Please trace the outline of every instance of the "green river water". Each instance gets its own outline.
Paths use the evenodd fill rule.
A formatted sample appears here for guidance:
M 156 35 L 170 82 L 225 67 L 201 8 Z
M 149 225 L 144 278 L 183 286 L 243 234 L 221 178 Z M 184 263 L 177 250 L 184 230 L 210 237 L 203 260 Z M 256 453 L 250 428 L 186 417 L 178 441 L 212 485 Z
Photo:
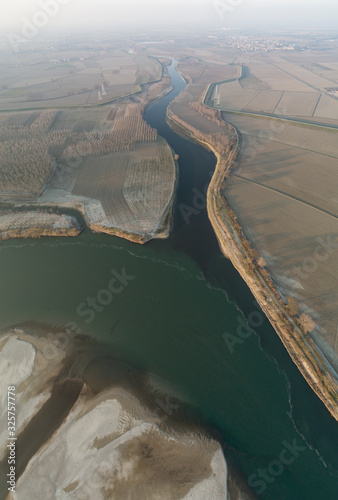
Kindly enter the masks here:
M 220 253 L 201 198 L 198 208 L 192 203 L 197 192 L 203 193 L 215 163 L 214 156 L 175 134 L 165 123 L 165 111 L 169 102 L 185 85 L 172 64 L 170 71 L 176 90 L 148 109 L 146 115 L 147 121 L 158 129 L 180 156 L 180 184 L 177 196 L 175 223 L 172 236 L 167 241 L 157 241 L 141 246 L 118 238 L 84 232 L 77 238 L 42 238 L 38 240 L 16 240 L 0 243 L 0 328 L 32 320 L 52 325 L 64 325 L 72 321 L 84 333 L 92 335 L 106 346 L 116 358 L 144 371 L 153 373 L 164 379 L 189 403 L 197 422 L 204 422 L 209 431 L 219 439 L 229 460 L 240 470 L 258 498 L 273 500 L 333 500 L 338 497 L 338 426 L 298 372 L 273 329 L 255 304 L 252 294 L 230 263 Z M 84 305 L 88 297 L 107 299 L 103 291 L 113 276 L 112 271 L 128 276 L 112 300 L 99 311 Z M 230 350 L 223 337 L 224 333 L 247 332 L 249 322 L 255 332 Z M 195 206 L 195 211 L 187 224 L 182 215 L 185 206 Z

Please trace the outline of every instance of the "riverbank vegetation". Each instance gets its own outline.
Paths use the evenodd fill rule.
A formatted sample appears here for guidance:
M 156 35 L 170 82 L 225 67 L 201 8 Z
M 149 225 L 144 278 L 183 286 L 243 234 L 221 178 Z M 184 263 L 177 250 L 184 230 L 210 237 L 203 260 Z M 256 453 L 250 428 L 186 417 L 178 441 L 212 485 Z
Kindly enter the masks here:
M 214 151 L 218 160 L 217 167 L 208 190 L 208 211 L 222 250 L 232 261 L 247 283 L 278 333 L 293 359 L 310 385 L 324 402 L 332 414 L 337 418 L 337 388 L 335 380 L 331 375 L 327 360 L 317 346 L 318 337 L 314 336 L 318 328 L 313 316 L 301 297 L 291 293 L 292 300 L 286 298 L 275 276 L 276 265 L 271 259 L 265 247 L 257 239 L 253 238 L 254 224 L 244 224 L 242 215 L 233 199 L 227 193 L 242 157 L 242 151 L 239 146 L 242 138 L 231 125 L 217 126 L 218 117 L 204 110 L 200 100 L 208 94 L 208 87 L 201 93 L 199 102 L 193 100 L 196 96 L 196 90 L 190 89 L 195 86 L 191 83 L 169 108 L 168 119 L 191 137 Z M 273 219 L 273 214 L 278 212 L 278 204 L 273 203 L 260 212 L 264 216 Z M 252 193 L 251 186 L 246 193 L 246 199 L 261 203 L 262 195 Z M 288 221 L 297 220 L 295 213 L 288 215 Z M 310 218 L 303 227 L 306 232 L 311 225 Z M 286 132 L 295 140 L 289 125 Z M 257 212 L 251 208 L 250 215 L 254 218 Z M 186 76 L 187 68 L 182 64 L 182 70 Z M 283 248 L 279 240 L 279 248 Z M 301 134 L 301 129 L 296 132 Z M 325 193 L 325 188 L 321 193 Z
M 312 316 L 316 326 L 312 334 L 332 366 L 338 370 L 337 320 L 333 312 L 338 299 L 337 280 L 336 236 L 338 211 L 336 201 L 336 168 L 338 156 L 337 139 L 338 131 L 290 122 L 282 122 L 275 119 L 226 113 L 223 117 L 238 129 L 241 135 L 241 148 L 237 164 L 225 189 L 224 195 L 238 216 L 239 223 L 254 245 L 263 255 L 281 294 L 292 296 L 301 304 L 302 312 Z
M 37 238 L 43 236 L 76 236 L 80 233 L 82 229 L 76 218 L 68 215 L 51 213 L 39 210 L 33 211 L 7 212 L 0 212 L 0 240 L 4 240 L 14 238 Z

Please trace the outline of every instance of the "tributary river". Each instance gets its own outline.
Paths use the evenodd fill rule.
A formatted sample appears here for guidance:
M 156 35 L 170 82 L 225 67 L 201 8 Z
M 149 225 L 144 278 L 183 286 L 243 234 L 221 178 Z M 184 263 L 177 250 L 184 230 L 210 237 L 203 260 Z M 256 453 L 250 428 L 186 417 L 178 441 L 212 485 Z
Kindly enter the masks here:
M 167 126 L 165 119 L 167 105 L 185 86 L 173 63 L 169 69 L 175 89 L 147 110 L 145 118 L 170 144 L 179 156 L 180 174 L 173 232 L 168 240 L 154 241 L 142 246 L 115 237 L 91 234 L 88 230 L 77 238 L 43 238 L 39 240 L 16 240 L 0 243 L 0 328 L 28 321 L 37 321 L 52 325 L 63 325 L 74 321 L 84 333 L 94 335 L 118 359 L 128 363 L 137 369 L 155 374 L 166 381 L 187 401 L 197 422 L 203 422 L 211 433 L 221 441 L 227 457 L 241 472 L 258 498 L 273 500 L 335 500 L 338 496 L 338 426 L 297 370 L 275 332 L 255 302 L 251 292 L 228 260 L 222 256 L 207 216 L 203 194 L 215 165 L 215 157 L 197 145 L 180 137 Z M 107 286 L 113 271 L 126 274 L 125 283 L 111 301 L 99 311 L 84 305 L 88 296 L 96 298 Z M 240 341 L 235 344 L 224 341 L 224 334 L 236 335 Z M 250 335 L 249 324 L 255 332 Z

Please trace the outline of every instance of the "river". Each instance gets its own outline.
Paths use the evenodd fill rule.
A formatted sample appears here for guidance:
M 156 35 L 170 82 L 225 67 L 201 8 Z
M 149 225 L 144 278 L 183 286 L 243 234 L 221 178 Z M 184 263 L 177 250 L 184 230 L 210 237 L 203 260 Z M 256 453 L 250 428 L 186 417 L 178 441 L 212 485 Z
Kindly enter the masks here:
M 255 302 L 251 292 L 228 260 L 222 256 L 207 216 L 203 194 L 215 165 L 215 157 L 199 146 L 180 137 L 167 126 L 165 119 L 167 105 L 185 86 L 173 63 L 169 69 L 175 90 L 147 109 L 145 117 L 149 124 L 158 129 L 179 156 L 180 174 L 173 231 L 170 239 L 154 241 L 142 246 L 112 236 L 91 234 L 88 230 L 76 238 L 42 238 L 38 240 L 17 240 L 2 242 L 0 246 L 0 328 L 27 321 L 37 321 L 52 325 L 63 325 L 74 321 L 83 333 L 93 335 L 117 359 L 128 363 L 137 369 L 155 374 L 165 380 L 189 405 L 196 422 L 204 422 L 210 432 L 219 439 L 228 458 L 250 482 L 252 490 L 259 498 L 271 500 L 335 500 L 338 489 L 338 426 L 297 370 L 276 334 Z M 89 315 L 80 305 L 106 288 L 113 271 L 122 274 L 124 269 L 128 276 L 121 292 L 102 310 Z M 227 344 L 224 339 L 239 331 L 248 337 L 235 344 Z M 259 469 L 268 469 L 267 475 L 259 478 Z M 249 323 L 255 332 L 248 335 Z

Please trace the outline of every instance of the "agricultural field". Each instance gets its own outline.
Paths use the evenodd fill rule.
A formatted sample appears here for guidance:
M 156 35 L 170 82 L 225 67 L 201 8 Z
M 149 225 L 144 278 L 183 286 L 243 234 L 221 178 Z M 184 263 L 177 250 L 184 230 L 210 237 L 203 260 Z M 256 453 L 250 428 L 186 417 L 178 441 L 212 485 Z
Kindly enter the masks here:
M 153 83 L 149 88 L 147 92 L 147 101 L 149 102 L 154 100 L 168 92 L 172 88 L 170 76 L 168 74 L 164 74 L 162 80 L 158 82 Z
M 338 98 L 337 100 L 333 100 L 333 99 L 325 95 L 321 95 L 320 99 L 314 114 L 314 117 L 319 119 L 320 118 L 325 118 L 333 120 L 338 121 Z
M 254 75 L 256 79 L 262 82 L 271 90 L 287 91 L 310 92 L 314 90 L 306 84 L 293 77 L 293 75 L 287 73 L 273 64 L 255 59 L 253 61 L 249 59 L 245 61 L 246 66 L 249 68 L 250 74 Z
M 162 67 L 155 58 L 146 56 L 141 54 L 135 55 L 135 61 L 137 65 L 138 70 L 137 75 L 137 79 L 136 83 L 141 84 L 148 83 L 156 81 L 160 79 L 162 74 Z
M 336 62 L 325 62 L 323 66 L 323 64 L 313 63 L 307 63 L 301 64 L 308 70 L 313 72 L 318 75 L 325 78 L 338 85 L 338 63 Z
M 333 366 L 338 367 L 337 317 L 334 309 L 338 299 L 336 283 L 338 278 L 337 242 L 338 216 L 337 179 L 338 157 L 338 131 L 266 118 L 260 118 L 234 113 L 226 113 L 222 116 L 241 132 L 242 144 L 238 160 L 225 190 L 225 197 L 235 212 L 246 236 L 263 256 L 274 281 L 284 297 L 293 296 L 300 305 L 302 312 L 308 313 L 316 323 L 316 328 L 311 335 Z
M 41 61 L 19 55 L 15 63 L 8 60 L 1 61 L 0 88 L 0 110 L 13 109 L 42 108 L 95 105 L 113 100 L 140 91 L 140 84 L 150 83 L 161 79 L 162 67 L 156 59 L 147 56 L 135 54 L 116 49 L 97 52 L 79 51 L 50 52 L 45 54 Z
M 280 69 L 287 74 L 291 75 L 300 81 L 304 82 L 308 85 L 312 86 L 318 89 L 332 86 L 332 81 L 319 75 L 314 72 L 307 69 L 299 65 L 294 63 L 289 62 L 283 61 L 275 63 L 275 66 Z
M 191 107 L 191 103 L 200 103 L 206 95 L 208 89 L 211 82 L 222 80 L 234 80 L 240 76 L 240 68 L 235 65 L 206 64 L 193 58 L 184 58 L 184 61 L 180 62 L 178 68 L 181 73 L 189 83 L 189 85 L 184 92 L 180 94 L 170 106 L 171 111 L 176 115 L 188 123 L 205 133 L 215 134 L 220 132 L 219 123 L 212 118 L 216 115 L 208 116 L 208 109 L 204 106 L 197 110 Z
M 280 120 L 276 118 L 264 117 L 257 117 L 235 112 L 221 114 L 227 122 L 228 121 L 240 130 L 243 134 L 247 134 L 253 137 L 253 142 L 252 147 L 253 151 L 259 151 L 263 142 L 267 139 L 279 143 L 297 147 L 307 150 L 336 158 L 338 157 L 338 153 L 337 132 L 333 129 L 326 128 L 313 125 L 300 124 L 287 120 Z
M 35 114 L 29 113 L 19 114 L 17 124 L 13 123 L 13 117 L 3 114 L 1 115 L 0 130 L 0 195 L 2 200 L 12 199 L 17 197 L 34 199 L 41 191 L 53 175 L 56 155 L 60 154 L 67 139 L 64 131 L 54 131 L 50 130 L 57 115 L 56 111 L 50 110 Z
M 183 120 L 190 124 L 197 129 L 202 131 L 206 134 L 216 134 L 220 132 L 220 128 L 218 124 L 213 122 L 209 120 L 199 112 L 192 107 L 192 106 L 188 104 L 182 103 L 180 99 L 178 99 L 171 104 L 170 108 L 173 113 Z
M 259 139 L 255 136 L 242 133 L 242 139 L 240 159 L 245 158 L 245 170 L 234 171 L 234 175 L 240 176 L 256 183 L 281 192 L 291 198 L 299 199 L 311 206 L 320 208 L 330 214 L 338 216 L 338 201 L 336 195 L 337 188 L 336 184 L 337 176 L 337 159 L 323 154 L 282 143 L 270 139 Z M 317 167 L 325 162 L 325 176 L 323 176 L 323 169 Z
M 111 226 L 115 228 L 137 234 L 150 234 L 155 231 L 161 220 L 164 212 L 172 200 L 175 183 L 175 166 L 170 148 L 163 140 L 157 143 L 137 146 L 132 152 L 124 153 L 115 153 L 98 159 L 87 158 L 78 174 L 73 188 L 70 192 L 77 197 L 84 197 L 98 200 L 101 204 Z
M 244 66 L 242 69 L 242 75 L 238 80 L 238 81 L 243 89 L 260 90 L 267 90 L 269 89 L 268 85 L 257 79 L 254 75 L 250 74 L 249 69 Z
M 126 102 L 103 107 L 69 110 L 51 110 L 36 112 L 0 113 L 0 198 L 2 202 L 10 202 L 16 205 L 28 202 L 32 204 L 62 206 L 81 209 L 92 227 L 100 225 L 107 233 L 116 229 L 143 237 L 162 232 L 166 236 L 168 229 L 161 219 L 167 217 L 170 226 L 170 211 L 176 183 L 176 167 L 171 149 L 143 119 L 144 102 Z
M 259 95 L 260 91 L 252 89 L 244 89 L 237 80 L 227 83 L 220 84 L 215 86 L 213 97 L 213 106 L 219 109 L 236 110 L 240 110 L 246 107 Z
M 267 271 L 286 302 L 292 296 L 299 305 L 299 313 L 307 313 L 315 323 L 315 329 L 310 334 L 318 347 L 332 365 L 338 370 L 338 319 L 335 312 L 335 306 L 338 300 L 337 286 L 338 272 L 337 248 L 338 214 L 337 180 L 338 156 L 338 131 L 331 125 L 338 126 L 338 100 L 326 93 L 325 87 L 334 87 L 334 73 L 338 67 L 327 59 L 320 68 L 317 53 L 302 60 L 302 54 L 269 54 L 241 55 L 231 67 L 241 68 L 241 75 L 227 79 L 210 79 L 209 83 L 215 83 L 203 102 L 217 110 L 223 110 L 222 118 L 240 131 L 241 147 L 237 160 L 224 190 L 224 195 L 234 212 L 246 238 L 250 241 L 264 259 Z M 186 103 L 188 98 L 198 100 L 198 94 L 187 90 L 185 98 L 181 98 L 181 106 L 175 103 L 170 107 L 189 124 L 194 123 L 197 129 L 203 130 L 202 117 L 193 116 L 193 110 Z M 269 117 L 263 114 L 284 116 L 292 120 Z M 196 69 L 194 77 L 196 85 L 201 77 Z M 210 129 L 209 133 L 216 137 L 215 131 Z M 316 122 L 329 126 L 315 126 Z M 206 62 L 199 61 L 201 68 Z M 300 121 L 292 121 L 293 116 Z
M 278 106 L 280 102 L 283 94 L 283 92 L 279 91 L 268 90 L 266 91 L 260 91 L 246 106 L 241 109 L 244 111 L 249 111 L 263 113 L 268 113 L 273 114 L 277 109 L 280 110 L 281 108 Z M 220 107 L 225 108 L 227 105 L 227 101 L 224 99 Z M 228 97 L 227 99 L 231 104 L 231 98 Z M 223 90 L 224 94 L 226 90 L 226 86 Z
M 269 77 L 269 64 L 259 62 L 251 67 L 257 67 L 258 71 L 242 72 L 242 79 L 230 72 L 228 81 L 214 86 L 213 95 L 204 99 L 210 107 L 215 101 L 215 108 L 221 108 L 216 102 L 227 101 L 226 109 L 245 109 L 241 112 L 222 112 L 223 119 L 237 128 L 241 137 L 241 147 L 239 155 L 225 188 L 224 195 L 243 229 L 244 234 L 265 260 L 268 273 L 286 301 L 291 296 L 299 303 L 299 311 L 309 314 L 317 326 L 311 334 L 317 345 L 334 367 L 338 369 L 338 350 L 337 317 L 334 311 L 338 298 L 337 288 L 338 270 L 337 252 L 338 208 L 337 188 L 338 148 L 338 130 L 265 116 L 249 115 L 246 111 L 276 113 L 305 116 L 304 121 L 318 109 L 319 99 L 330 98 L 275 67 Z M 227 129 L 221 127 L 216 115 L 209 116 L 210 109 L 200 104 L 201 96 L 205 95 L 207 64 L 202 61 L 195 63 L 190 59 L 188 64 L 179 66 L 181 70 L 193 83 L 169 106 L 178 124 L 185 123 L 185 128 L 197 137 L 210 143 L 217 149 L 217 144 L 232 140 Z M 209 83 L 220 82 L 226 78 L 216 80 L 210 72 L 207 77 Z M 239 66 L 231 65 L 232 71 L 236 68 L 237 74 Z M 250 63 L 245 59 L 245 65 L 251 69 Z
M 319 63 L 311 62 L 304 55 L 304 61 L 294 62 L 285 60 L 289 55 L 280 56 L 271 54 L 262 56 L 258 54 L 250 57 L 248 55 L 238 58 L 238 63 L 242 68 L 242 75 L 237 81 L 223 82 L 217 82 L 209 103 L 218 109 L 233 111 L 247 111 L 251 113 L 282 115 L 327 124 L 338 125 L 338 98 L 334 94 L 330 95 L 326 89 L 337 86 L 332 73 L 330 78 L 326 73 L 330 71 L 329 66 L 326 70 Z M 338 69 L 334 63 L 324 63 L 329 65 L 333 71 Z
M 239 66 L 235 65 L 207 63 L 203 61 L 199 61 L 194 58 L 185 58 L 178 64 L 178 69 L 182 74 L 190 83 L 189 88 L 182 94 L 181 99 L 186 102 L 200 99 L 202 95 L 206 90 L 211 82 L 222 81 L 233 80 L 239 77 L 241 73 Z
M 309 117 L 313 116 L 316 107 L 321 96 L 317 93 L 297 92 L 284 92 L 282 97 L 278 105 L 278 109 L 283 111 L 283 114 L 292 116 Z

